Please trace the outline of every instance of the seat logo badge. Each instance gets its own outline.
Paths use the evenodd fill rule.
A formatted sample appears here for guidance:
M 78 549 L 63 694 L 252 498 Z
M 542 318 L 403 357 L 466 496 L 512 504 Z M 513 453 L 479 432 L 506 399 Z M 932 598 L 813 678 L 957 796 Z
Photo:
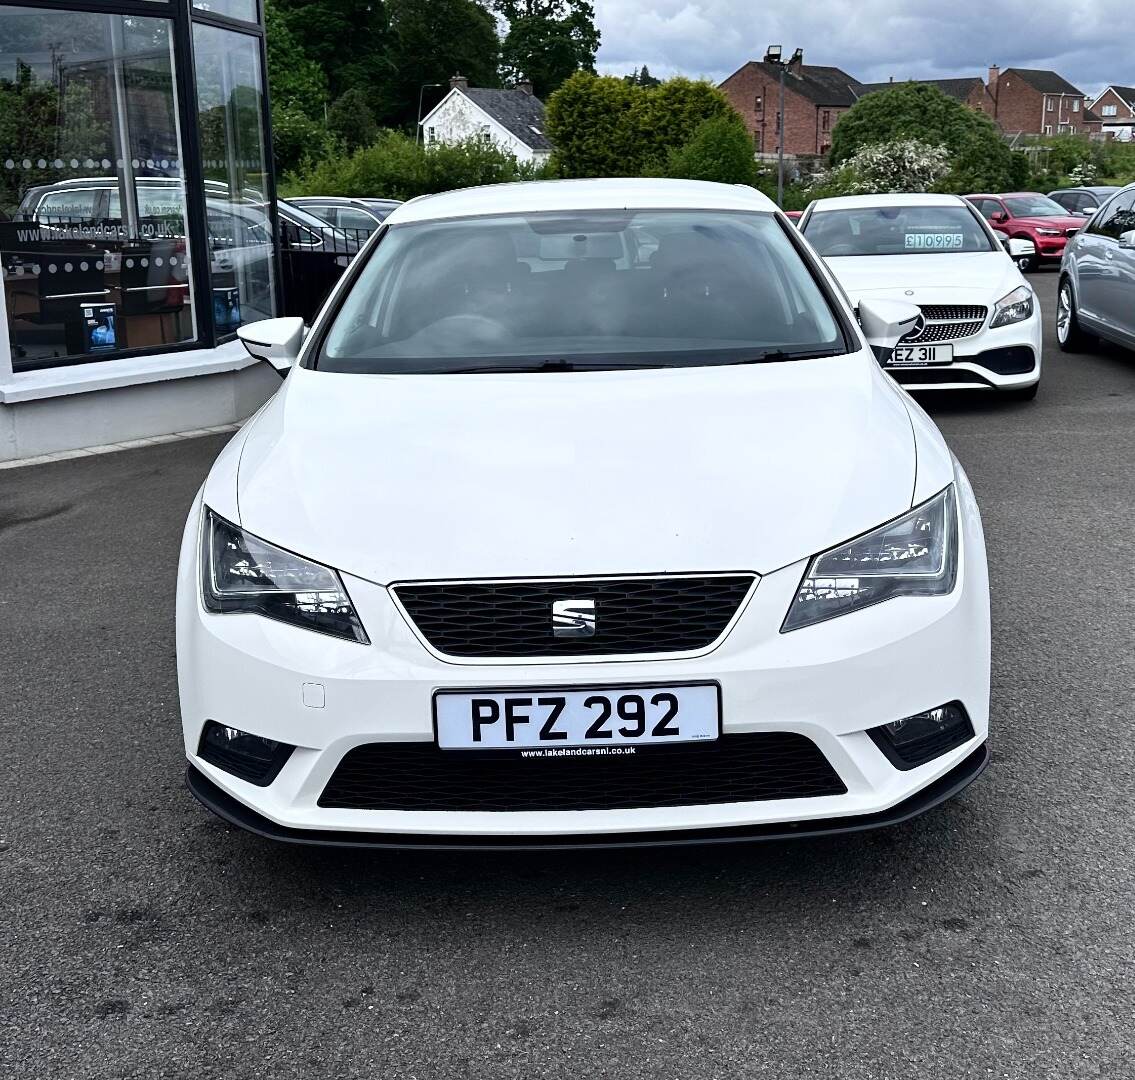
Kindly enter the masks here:
M 581 638 L 596 636 L 596 614 L 595 601 L 591 599 L 565 599 L 554 601 L 552 605 L 552 621 L 553 635 L 558 638 Z

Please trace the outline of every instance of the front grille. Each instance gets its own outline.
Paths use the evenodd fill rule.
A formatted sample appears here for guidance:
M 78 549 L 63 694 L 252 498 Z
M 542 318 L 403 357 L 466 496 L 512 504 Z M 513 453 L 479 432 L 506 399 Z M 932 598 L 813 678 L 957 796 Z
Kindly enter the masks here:
M 442 751 L 432 743 L 380 743 L 358 746 L 345 755 L 319 798 L 321 808 L 380 810 L 504 811 L 616 809 L 700 805 L 846 794 L 846 787 L 816 745 L 803 734 L 778 732 L 727 735 L 714 742 L 659 748 L 640 747 L 634 755 L 520 758 L 516 752 Z
M 984 321 L 987 314 L 987 307 L 979 305 L 920 305 L 920 309 L 926 319 L 936 321 Z
M 559 657 L 692 651 L 706 648 L 721 636 L 752 586 L 754 575 L 672 576 L 633 578 L 463 582 L 396 585 L 393 592 L 420 633 L 438 652 L 459 657 Z M 595 607 L 595 633 L 589 637 L 557 637 L 553 635 L 552 606 L 556 600 L 591 599 Z
M 979 305 L 920 305 L 925 324 L 919 332 L 903 338 L 903 344 L 923 344 L 958 340 L 973 336 L 981 331 L 988 313 L 987 308 Z

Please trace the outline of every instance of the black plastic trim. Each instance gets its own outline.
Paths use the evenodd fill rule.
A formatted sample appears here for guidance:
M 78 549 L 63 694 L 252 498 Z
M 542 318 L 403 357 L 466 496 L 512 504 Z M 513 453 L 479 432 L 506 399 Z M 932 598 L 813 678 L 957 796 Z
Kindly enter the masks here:
M 574 835 L 534 839 L 529 836 L 479 837 L 425 836 L 391 833 L 350 832 L 297 829 L 275 824 L 226 793 L 190 764 L 187 769 L 187 786 L 201 804 L 228 823 L 268 839 L 289 843 L 315 846 L 385 850 L 478 851 L 524 851 L 618 849 L 645 847 L 668 847 L 790 839 L 854 833 L 905 822 L 953 798 L 977 778 L 988 766 L 991 756 L 987 743 L 982 743 L 949 772 L 899 804 L 874 814 L 755 826 L 658 833 L 619 833 L 599 838 Z
M 960 712 L 963 722 L 958 725 L 955 739 L 939 744 L 930 744 L 929 753 L 924 745 L 922 752 L 916 752 L 918 743 L 910 748 L 906 756 L 897 748 L 887 735 L 884 725 L 868 729 L 867 733 L 892 766 L 901 771 L 908 771 L 921 766 L 953 750 L 974 738 L 975 732 L 968 712 L 960 701 L 954 700 L 939 707 L 948 708 L 952 707 Z

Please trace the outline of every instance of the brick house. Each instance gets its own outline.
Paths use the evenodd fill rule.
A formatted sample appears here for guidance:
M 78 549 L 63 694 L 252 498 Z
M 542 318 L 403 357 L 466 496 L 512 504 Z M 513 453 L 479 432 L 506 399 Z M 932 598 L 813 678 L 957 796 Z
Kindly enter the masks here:
M 803 64 L 802 56 L 791 61 L 785 74 L 785 127 L 784 150 L 787 155 L 813 155 L 825 153 L 830 147 L 832 131 L 839 117 L 856 103 L 860 94 L 860 84 L 840 68 Z M 776 65 L 750 60 L 720 84 L 720 88 L 743 118 L 754 139 L 754 145 L 758 153 L 776 153 L 779 141 L 778 123 L 780 70 Z
M 1102 133 L 1107 137 L 1125 142 L 1135 140 L 1135 87 L 1128 87 L 1112 85 L 1107 87 L 1090 105 L 1090 111 L 1100 119 Z
M 1054 71 L 1010 68 L 1001 71 L 996 65 L 989 68 L 988 91 L 993 103 L 993 116 L 1005 133 L 1010 135 L 1019 133 L 1036 135 L 1091 134 L 1092 121 L 1086 116 L 1085 94 Z
M 922 80 L 904 80 L 902 81 L 934 86 L 948 96 L 978 111 L 993 115 L 993 101 L 982 79 L 977 76 L 958 78 Z M 861 84 L 861 95 L 891 88 L 899 84 L 892 78 L 889 82 Z

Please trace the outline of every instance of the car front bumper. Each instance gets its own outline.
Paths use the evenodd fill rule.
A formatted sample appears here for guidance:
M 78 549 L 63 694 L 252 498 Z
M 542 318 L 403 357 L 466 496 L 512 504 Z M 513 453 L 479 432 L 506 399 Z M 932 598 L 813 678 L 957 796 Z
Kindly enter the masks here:
M 729 635 L 710 652 L 692 658 L 558 663 L 452 663 L 427 652 L 383 587 L 345 574 L 343 580 L 374 645 L 363 646 L 253 615 L 207 614 L 200 604 L 197 553 L 200 496 L 187 523 L 178 582 L 177 646 L 183 732 L 191 789 L 202 802 L 232 823 L 281 840 L 387 846 L 510 847 L 642 843 L 806 835 L 894 823 L 946 799 L 979 774 L 987 758 L 989 679 L 988 585 L 980 518 L 968 484 L 959 469 L 960 550 L 957 586 L 947 597 L 897 599 L 785 635 L 778 632 L 806 567 L 806 559 L 762 577 Z M 320 807 L 319 797 L 346 752 L 364 744 L 433 741 L 432 695 L 444 688 L 531 688 L 572 685 L 667 684 L 682 681 L 713 681 L 721 687 L 723 733 L 792 732 L 809 738 L 846 786 L 845 794 L 687 806 L 524 811 L 367 810 Z M 891 764 L 866 731 L 953 700 L 962 703 L 973 725 L 974 737 L 921 766 L 903 771 Z M 197 753 L 204 723 L 210 720 L 297 747 L 269 785 L 257 787 L 200 758 Z M 611 784 L 618 785 L 619 757 L 611 757 Z
M 1039 298 L 1036 298 L 1032 317 L 1018 323 L 992 329 L 985 327 L 978 334 L 953 342 L 955 360 L 949 365 L 921 367 L 886 367 L 887 372 L 905 388 L 913 390 L 1016 390 L 1029 388 L 1040 380 L 1042 363 L 1043 329 Z M 1007 358 L 1015 359 L 1021 349 L 1027 349 L 1031 355 L 1032 363 L 1005 363 Z

